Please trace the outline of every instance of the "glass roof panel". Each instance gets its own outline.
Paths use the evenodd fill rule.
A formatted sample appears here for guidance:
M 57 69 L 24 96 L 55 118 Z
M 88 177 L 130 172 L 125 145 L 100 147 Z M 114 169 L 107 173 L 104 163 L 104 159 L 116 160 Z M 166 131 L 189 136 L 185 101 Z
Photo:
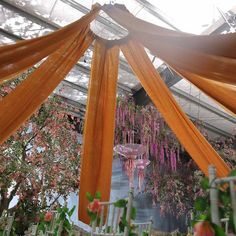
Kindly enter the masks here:
M 180 80 L 182 81 L 177 82 L 174 86 L 174 87 L 179 89 L 198 99 L 199 101 L 203 101 L 208 104 L 215 107 L 216 108 L 223 111 L 225 110 L 212 99 L 192 84 L 186 80 L 184 79 Z
M 64 97 L 72 100 L 85 105 L 86 103 L 87 98 L 87 94 L 83 92 L 66 85 L 62 83 L 55 89 L 54 93 Z
M 48 33 L 52 31 L 52 29 L 47 28 L 39 24 L 34 22 L 14 11 L 6 8 L 1 5 L 0 6 L 0 11 L 3 12 L 4 16 L 0 18 L 0 27 L 5 30 L 15 34 L 25 39 L 34 38 Z
M 55 5 L 50 14 L 50 20 L 56 23 L 61 26 L 64 26 L 77 20 L 81 18 L 84 14 L 76 9 L 61 1 L 57 1 Z
M 211 129 L 215 130 L 214 135 L 212 134 L 214 136 L 219 136 L 221 132 L 221 134 L 231 134 L 234 132 L 236 125 L 235 127 L 235 122 L 233 122 L 227 119 L 226 118 L 216 114 L 198 104 L 191 102 L 188 98 L 184 98 L 177 95 L 174 95 L 174 96 L 176 100 L 180 105 L 188 116 L 194 120 L 201 121 L 205 122 L 210 128 Z
M 14 41 L 8 38 L 3 35 L 0 34 L 0 45 L 5 44 L 9 44 L 14 42 Z
M 35 13 L 39 15 L 41 15 L 46 18 L 47 17 L 49 17 L 52 10 L 54 6 L 54 4 L 58 1 L 56 0 L 46 0 L 48 1 L 40 0 L 8 0 L 8 2 L 11 2 L 19 6 L 24 8 L 25 10 L 29 10 L 34 12 Z
M 176 1 L 170 0 L 147 0 L 152 4 L 158 9 L 162 10 L 175 25 L 183 31 L 196 34 L 200 34 L 208 27 L 214 23 L 218 18 L 222 17 L 219 11 L 226 12 L 236 5 L 235 0 L 201 0 L 197 1 L 193 0 L 180 0 Z

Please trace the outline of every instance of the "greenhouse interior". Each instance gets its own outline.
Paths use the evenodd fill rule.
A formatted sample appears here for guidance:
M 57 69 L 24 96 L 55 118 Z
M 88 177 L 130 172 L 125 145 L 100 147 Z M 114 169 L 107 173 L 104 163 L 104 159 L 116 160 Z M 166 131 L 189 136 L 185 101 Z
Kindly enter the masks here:
M 0 236 L 28 235 L 133 236 L 236 236 L 236 39 L 236 0 L 196 0 L 128 0 L 0 0 L 0 182 Z

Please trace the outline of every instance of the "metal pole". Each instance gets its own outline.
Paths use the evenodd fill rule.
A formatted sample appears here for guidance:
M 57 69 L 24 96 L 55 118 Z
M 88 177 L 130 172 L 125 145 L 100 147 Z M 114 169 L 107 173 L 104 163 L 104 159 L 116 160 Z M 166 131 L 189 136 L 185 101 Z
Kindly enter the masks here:
M 134 188 L 132 187 L 129 192 L 128 202 L 127 206 L 126 219 L 127 225 L 124 230 L 124 236 L 128 236 L 129 235 L 129 231 L 131 220 L 131 213 L 133 204 L 133 200 Z
M 210 165 L 209 168 L 209 175 L 210 193 L 210 198 L 211 214 L 211 218 L 212 222 L 219 226 L 220 226 L 219 212 L 218 203 L 218 191 L 217 186 L 215 182 L 216 176 L 216 170 L 214 166 L 212 165 Z

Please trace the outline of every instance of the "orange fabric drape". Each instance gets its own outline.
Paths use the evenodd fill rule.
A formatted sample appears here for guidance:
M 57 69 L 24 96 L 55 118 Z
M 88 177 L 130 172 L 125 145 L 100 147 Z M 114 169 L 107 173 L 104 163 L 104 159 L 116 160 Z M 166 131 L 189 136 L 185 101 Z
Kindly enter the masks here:
M 53 91 L 80 58 L 93 40 L 93 34 L 89 33 L 89 29 L 87 27 L 70 40 L 58 50 L 48 57 L 46 61 L 22 82 L 18 85 L 16 89 L 14 90 L 0 101 L 0 143 L 6 140 L 25 120 L 30 117 L 33 113 Z
M 150 23 L 140 19 L 134 16 L 127 11 L 125 7 L 119 6 L 116 3 L 115 6 L 105 5 L 101 8 L 118 23 L 127 29 L 138 39 L 144 39 L 148 42 L 152 41 L 156 44 L 160 41 L 168 42 L 169 43 L 186 48 L 192 49 L 209 54 L 219 56 L 231 58 L 236 58 L 236 33 L 225 34 L 217 35 L 195 35 L 183 32 L 180 32 L 164 28 Z
M 79 31 L 83 29 L 87 25 L 95 18 L 100 9 L 101 8 L 97 7 L 86 15 L 77 21 L 61 29 L 47 35 L 33 39 L 20 41 L 14 44 L 3 46 L 0 47 L 0 83 L 10 79 L 20 72 L 22 72 L 26 69 L 32 66 L 36 63 L 56 50 L 61 46 L 67 43 L 67 41 L 71 39 L 77 35 Z
M 177 67 L 196 74 L 211 80 L 228 83 L 236 85 L 236 77 L 234 76 L 236 73 L 236 49 L 236 33 L 226 36 L 219 35 L 217 36 L 195 36 L 180 32 L 174 33 L 176 31 L 166 30 L 162 30 L 164 29 L 141 20 L 137 19 L 129 13 L 121 10 L 115 7 L 103 7 L 104 11 L 118 23 L 129 30 L 130 35 L 146 47 L 152 51 L 152 53 L 174 67 Z M 226 42 L 231 45 L 231 48 L 225 45 Z M 217 46 L 213 44 L 217 42 Z
M 84 222 L 89 224 L 89 219 L 86 211 L 88 203 L 86 196 L 86 192 L 90 192 L 93 196 L 96 191 L 100 191 L 102 196 L 103 201 L 109 201 L 112 169 L 113 151 L 114 135 L 115 117 L 116 95 L 119 58 L 119 50 L 118 46 L 110 47 L 108 41 L 97 40 L 94 47 L 94 53 L 92 62 L 91 75 L 89 89 L 83 140 L 82 163 L 80 182 L 79 201 L 79 219 Z
M 235 92 L 236 78 L 235 76 L 236 72 L 236 47 L 236 33 L 224 35 L 192 35 L 180 32 L 177 32 L 160 27 L 138 19 L 129 13 L 115 7 L 105 6 L 104 9 L 113 19 L 129 30 L 130 35 L 152 51 L 156 55 L 168 63 L 175 70 L 184 76 L 188 80 L 194 84 L 208 95 L 223 105 L 228 110 L 234 113 L 236 109 L 235 96 Z
M 177 72 L 185 78 L 188 78 L 189 81 L 209 96 L 215 99 L 218 103 L 224 107 L 230 111 L 228 112 L 232 112 L 231 115 L 235 115 L 236 113 L 236 86 L 231 85 L 213 81 L 204 78 L 183 70 L 179 69 L 179 70 L 175 68 L 176 72 Z
M 132 41 L 127 44 L 120 47 L 125 57 L 136 75 L 139 79 L 143 87 L 157 108 L 161 113 L 169 126 L 176 135 L 179 140 L 185 148 L 202 171 L 208 176 L 208 168 L 209 164 L 214 164 L 217 169 L 217 175 L 221 177 L 226 176 L 229 172 L 229 168 L 226 164 L 206 140 L 197 129 L 184 113 L 173 97 L 163 81 L 161 79 L 151 62 L 143 47 L 137 43 Z

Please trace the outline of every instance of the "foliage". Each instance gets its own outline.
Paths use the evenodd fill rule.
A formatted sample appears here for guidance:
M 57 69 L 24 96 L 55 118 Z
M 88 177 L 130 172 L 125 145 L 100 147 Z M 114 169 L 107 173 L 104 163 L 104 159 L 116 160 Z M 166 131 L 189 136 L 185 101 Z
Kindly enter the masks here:
M 79 185 L 80 147 L 77 140 L 77 133 L 73 122 L 74 118 L 71 114 L 72 108 L 68 106 L 57 97 L 51 96 L 6 142 L 1 145 L 0 150 L 0 160 L 1 164 L 0 171 L 0 216 L 4 209 L 8 209 L 10 203 L 14 196 L 18 197 L 18 204 L 13 208 L 8 211 L 16 211 L 16 218 L 22 226 L 27 225 L 35 218 L 38 211 L 44 209 L 48 209 L 54 205 L 60 197 L 66 198 L 70 192 L 76 191 Z M 30 72 L 27 72 L 18 79 L 0 86 L 0 100 L 14 89 Z
M 100 192 L 96 192 L 94 197 L 88 192 L 87 191 L 86 196 L 90 203 L 89 204 L 87 208 L 87 213 L 90 218 L 90 224 L 94 222 L 95 220 L 99 225 L 100 220 L 98 212 L 99 213 L 101 209 L 100 201 L 101 199 L 101 194 Z M 120 199 L 115 202 L 114 201 L 114 206 L 118 208 L 121 208 L 123 213 L 121 217 L 120 216 L 119 228 L 120 232 L 124 232 L 125 227 L 128 227 L 129 233 L 130 236 L 132 235 L 136 235 L 133 231 L 134 227 L 133 229 L 132 225 L 133 224 L 129 225 L 126 219 L 127 209 L 128 200 L 126 199 Z M 135 220 L 136 216 L 136 208 L 132 206 L 131 213 L 131 220 Z M 92 206 L 95 206 L 94 209 Z
M 202 221 L 209 221 L 214 229 L 215 233 L 216 236 L 225 236 L 224 229 L 219 226 L 216 225 L 211 222 L 211 217 L 209 195 L 209 190 L 211 186 L 211 185 L 206 183 L 210 183 L 209 182 L 208 178 L 204 178 L 201 183 L 203 194 L 202 196 L 197 198 L 194 204 L 194 218 L 191 225 L 195 225 L 197 222 Z M 218 205 L 219 209 L 219 214 L 220 219 L 227 218 L 229 218 L 229 232 L 235 233 L 235 229 L 233 219 L 233 212 L 231 204 L 230 193 L 230 189 L 229 185 L 223 184 L 222 185 L 218 187 L 219 201 Z M 236 176 L 236 170 L 234 170 L 228 175 L 231 176 Z
M 40 219 L 38 229 L 38 231 L 36 232 L 40 233 L 40 231 L 45 234 L 46 230 L 49 229 L 52 224 L 54 224 L 53 226 L 54 234 L 52 235 L 58 235 L 58 230 L 60 230 L 60 226 L 61 226 L 62 234 L 63 236 L 65 234 L 70 236 L 74 235 L 73 230 L 72 224 L 70 220 L 71 217 L 75 209 L 75 205 L 72 209 L 68 209 L 65 205 L 64 207 L 61 207 L 57 208 L 56 212 L 52 212 L 41 213 L 40 215 Z M 44 216 L 49 213 L 53 216 L 52 217 L 48 219 Z
M 184 215 L 188 214 L 193 207 L 193 203 L 195 199 L 203 194 L 200 184 L 203 175 L 189 155 L 180 144 L 174 134 L 169 128 L 161 115 L 153 105 L 142 107 L 135 105 L 132 99 L 124 97 L 119 97 L 117 102 L 116 117 L 115 144 L 127 143 L 131 142 L 140 143 L 147 146 L 147 154 L 142 158 L 148 158 L 152 161 L 147 170 L 145 176 L 145 186 L 144 191 L 152 195 L 154 204 L 159 203 L 162 215 L 169 214 L 175 215 L 177 218 Z M 210 140 L 206 133 L 202 127 L 200 122 L 196 122 L 196 126 L 231 167 L 236 167 L 236 152 L 233 146 L 236 139 L 233 137 L 228 139 Z

